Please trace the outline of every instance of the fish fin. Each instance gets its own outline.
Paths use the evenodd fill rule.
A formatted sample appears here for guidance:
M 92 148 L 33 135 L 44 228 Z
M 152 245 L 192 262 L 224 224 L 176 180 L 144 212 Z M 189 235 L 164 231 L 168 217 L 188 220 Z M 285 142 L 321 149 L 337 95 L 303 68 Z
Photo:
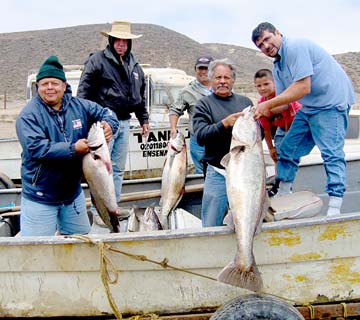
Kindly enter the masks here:
M 230 160 L 230 153 L 229 153 L 225 155 L 222 159 L 220 163 L 224 168 L 226 168 Z
M 235 146 L 234 145 L 231 149 L 231 152 L 237 153 L 241 153 L 245 152 L 246 149 L 250 147 L 248 145 L 240 144 Z
M 246 289 L 258 293 L 262 291 L 263 287 L 263 282 L 259 271 L 255 263 L 251 267 L 249 271 L 242 270 L 236 266 L 234 262 L 230 262 L 218 275 L 217 280 L 221 282 Z
M 233 215 L 230 209 L 226 215 L 223 220 L 223 224 L 227 225 L 227 226 L 233 230 L 235 230 L 235 227 L 233 219 Z

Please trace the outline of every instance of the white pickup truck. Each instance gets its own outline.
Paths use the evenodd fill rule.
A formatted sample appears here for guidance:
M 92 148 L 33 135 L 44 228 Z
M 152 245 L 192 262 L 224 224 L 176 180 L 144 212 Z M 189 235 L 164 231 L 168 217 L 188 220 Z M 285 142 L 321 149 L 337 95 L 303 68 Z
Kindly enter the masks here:
M 191 81 L 194 77 L 187 75 L 184 71 L 173 68 L 153 68 L 147 65 L 143 65 L 143 69 L 146 75 L 147 87 L 146 95 L 147 99 L 147 107 L 149 112 L 150 118 L 151 131 L 146 142 L 142 137 L 138 121 L 135 117 L 131 120 L 130 140 L 128 157 L 126 166 L 125 179 L 149 178 L 161 176 L 163 165 L 167 151 L 167 146 L 170 135 L 170 129 L 168 115 L 168 107 L 176 98 L 180 90 Z M 13 181 L 20 182 L 21 147 L 17 139 L 0 139 L 0 172 L 6 175 Z M 76 95 L 77 90 L 82 71 L 82 66 L 73 65 L 64 66 L 67 80 L 71 87 L 74 95 Z M 28 101 L 32 98 L 36 89 L 36 72 L 31 72 L 28 74 L 26 97 Z M 184 134 L 188 143 L 189 139 L 188 124 L 188 117 L 185 115 L 179 119 L 179 128 Z M 189 173 L 193 169 L 193 164 L 189 153 L 188 152 Z

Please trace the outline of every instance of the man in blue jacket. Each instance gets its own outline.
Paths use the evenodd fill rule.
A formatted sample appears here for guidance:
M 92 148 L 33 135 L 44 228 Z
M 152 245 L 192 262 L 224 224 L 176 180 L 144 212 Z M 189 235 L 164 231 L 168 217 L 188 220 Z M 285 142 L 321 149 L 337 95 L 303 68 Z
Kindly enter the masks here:
M 57 229 L 61 234 L 87 234 L 90 230 L 90 225 L 86 210 L 85 197 L 81 187 L 82 169 L 82 158 L 89 150 L 86 138 L 91 125 L 96 122 L 101 120 L 107 142 L 112 139 L 112 134 L 118 130 L 118 123 L 115 115 L 110 110 L 90 101 L 72 96 L 71 89 L 67 83 L 63 67 L 56 56 L 50 56 L 41 66 L 37 75 L 37 95 L 23 108 L 16 121 L 16 131 L 23 150 L 21 171 L 22 183 L 21 213 L 20 226 L 22 236 L 54 236 Z

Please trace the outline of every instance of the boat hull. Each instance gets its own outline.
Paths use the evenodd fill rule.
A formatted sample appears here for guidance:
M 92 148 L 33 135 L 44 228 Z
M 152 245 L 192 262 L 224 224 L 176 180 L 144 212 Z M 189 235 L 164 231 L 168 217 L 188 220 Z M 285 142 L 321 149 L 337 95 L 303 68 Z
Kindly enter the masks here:
M 110 292 L 120 312 L 127 314 L 155 313 L 164 314 L 212 310 L 237 296 L 250 292 L 193 274 L 182 272 L 184 270 L 214 278 L 227 263 L 232 260 L 236 249 L 235 234 L 225 226 L 212 228 L 173 230 L 138 233 L 91 235 L 90 239 L 95 245 L 74 238 L 56 237 L 0 238 L 0 257 L 7 257 L 0 260 L 0 317 L 98 316 L 113 313 L 101 277 L 101 244 L 117 250 L 161 262 L 167 259 L 167 263 L 180 271 L 130 257 L 121 253 L 105 250 L 106 255 L 118 272 L 118 282 L 110 286 Z M 360 250 L 359 244 L 360 213 L 343 215 L 337 218 L 318 218 L 264 223 L 262 232 L 255 237 L 254 254 L 264 281 L 265 292 L 288 299 L 297 304 L 360 300 Z

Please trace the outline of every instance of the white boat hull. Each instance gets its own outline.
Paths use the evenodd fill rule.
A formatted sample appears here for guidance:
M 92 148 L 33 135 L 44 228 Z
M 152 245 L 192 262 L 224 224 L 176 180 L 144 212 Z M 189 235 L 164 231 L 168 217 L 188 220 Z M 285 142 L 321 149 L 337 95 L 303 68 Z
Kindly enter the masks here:
M 90 235 L 95 246 L 77 239 L 59 237 L 0 238 L 0 297 L 0 317 L 98 316 L 113 313 L 101 278 L 100 257 L 100 244 L 135 255 L 141 255 L 158 262 L 168 259 L 168 265 L 215 278 L 219 271 L 234 258 L 236 247 L 235 234 L 226 227 L 174 230 L 122 234 Z M 255 237 L 254 254 L 264 281 L 265 292 L 291 300 L 295 304 L 345 301 L 360 299 L 360 232 L 360 213 L 330 219 L 318 218 L 264 224 L 262 232 Z M 119 278 L 116 284 L 109 285 L 111 294 L 120 312 L 128 314 L 154 313 L 161 314 L 212 310 L 238 295 L 250 292 L 195 275 L 173 270 L 148 262 L 136 259 L 106 249 L 105 253 L 117 270 Z

